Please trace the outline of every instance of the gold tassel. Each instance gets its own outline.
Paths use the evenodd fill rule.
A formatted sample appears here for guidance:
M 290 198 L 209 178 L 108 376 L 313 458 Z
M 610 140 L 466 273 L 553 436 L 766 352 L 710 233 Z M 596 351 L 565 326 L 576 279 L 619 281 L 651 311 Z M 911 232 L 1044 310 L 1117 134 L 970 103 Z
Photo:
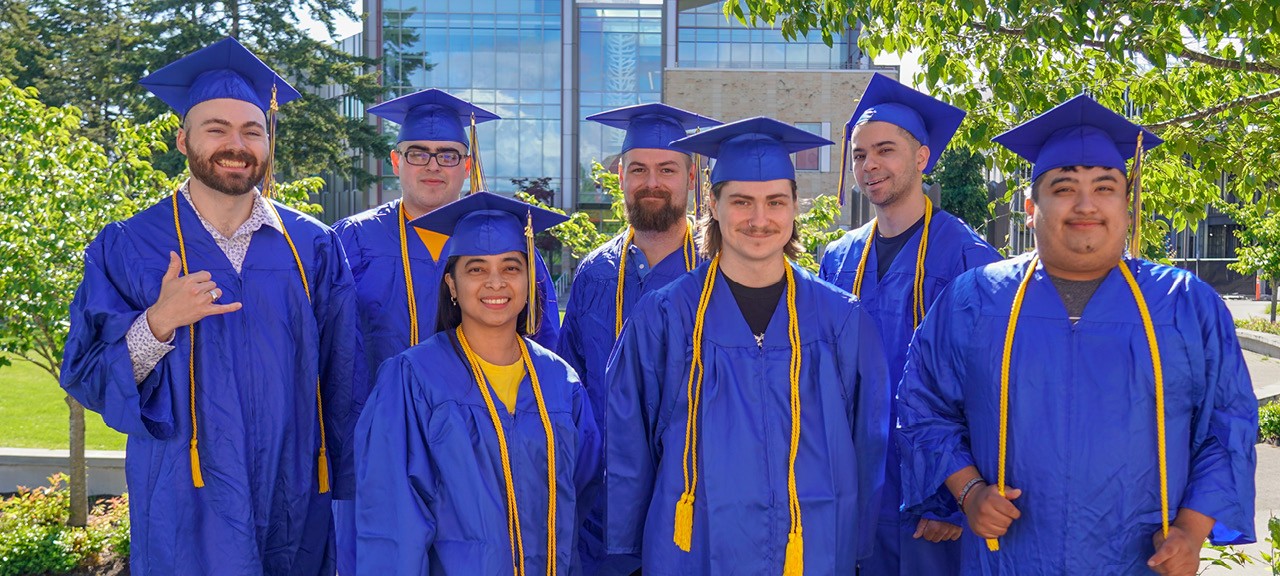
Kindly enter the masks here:
M 469 135 L 470 139 L 471 171 L 469 176 L 470 186 L 470 195 L 480 191 L 487 190 L 483 177 L 483 172 L 481 166 L 481 160 L 479 151 L 475 115 L 471 113 L 470 131 Z
M 842 208 L 845 204 L 845 178 L 847 169 L 849 138 L 849 131 L 847 127 L 843 130 L 841 141 L 842 146 L 840 170 L 838 178 L 838 205 Z
M 329 478 L 329 473 L 326 449 L 322 446 L 319 452 L 318 462 L 319 478 L 319 493 L 326 493 L 330 491 Z
M 1133 213 L 1132 217 L 1133 227 L 1133 233 L 1130 246 L 1130 253 L 1133 258 L 1141 258 L 1142 243 L 1141 228 L 1142 217 L 1141 186 L 1141 174 L 1143 162 L 1143 131 L 1139 130 L 1137 138 L 1137 144 L 1132 172 L 1130 179 L 1130 192 L 1133 198 Z
M 268 116 L 269 134 L 269 154 L 267 160 L 267 168 L 264 175 L 262 194 L 266 199 L 271 199 L 274 192 L 273 179 L 274 181 L 274 153 L 276 141 L 276 118 L 278 110 L 277 90 L 277 86 L 273 83 Z
M 785 560 L 783 574 L 785 576 L 802 576 L 804 572 L 803 557 L 804 553 L 803 536 L 801 532 L 790 533 L 785 554 Z
M 203 488 L 204 484 L 199 459 L 199 455 L 197 447 L 197 441 L 193 438 L 190 443 L 190 459 L 193 482 L 195 488 Z
M 525 231 L 527 254 L 528 278 L 528 296 L 526 332 L 530 335 L 536 334 L 539 330 L 536 291 L 536 255 L 534 245 L 534 237 L 531 210 L 528 210 Z
M 694 498 L 692 494 L 687 493 L 682 495 L 676 506 L 675 515 L 675 522 L 673 540 L 676 545 L 684 552 L 689 552 L 691 548 L 693 513 L 693 504 Z

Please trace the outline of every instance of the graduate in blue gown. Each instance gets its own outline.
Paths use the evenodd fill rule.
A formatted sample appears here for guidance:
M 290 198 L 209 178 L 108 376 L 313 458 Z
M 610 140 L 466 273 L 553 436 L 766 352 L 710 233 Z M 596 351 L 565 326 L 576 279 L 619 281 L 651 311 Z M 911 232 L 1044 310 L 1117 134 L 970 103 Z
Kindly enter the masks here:
M 106 227 L 85 251 L 85 277 L 73 300 L 61 382 L 66 391 L 128 437 L 126 476 L 130 495 L 131 569 L 134 574 L 317 575 L 334 574 L 330 500 L 353 494 L 351 443 L 358 403 L 366 383 L 352 278 L 337 236 L 320 222 L 268 200 L 254 188 L 263 179 L 269 185 L 269 109 L 274 89 L 279 103 L 299 95 L 233 39 L 227 38 L 165 67 L 141 83 L 185 117 L 177 146 L 188 158 L 192 176 L 177 192 L 131 218 Z
M 964 509 L 970 529 L 962 538 L 962 574 L 1196 574 L 1202 543 L 1233 544 L 1254 542 L 1256 401 L 1228 311 L 1212 289 L 1189 272 L 1125 255 L 1129 200 L 1125 163 L 1139 147 L 1156 146 L 1160 139 L 1082 95 L 994 139 L 1035 164 L 1028 208 L 1038 252 L 969 271 L 946 288 L 915 335 L 900 392 L 900 441 L 905 506 L 912 512 Z M 1129 253 L 1141 253 L 1136 241 Z
M 963 221 L 934 206 L 922 190 L 922 175 L 930 173 L 965 116 L 966 112 L 916 91 L 877 73 L 868 85 L 846 129 L 845 155 L 851 146 L 857 188 L 870 200 L 876 215 L 872 221 L 829 244 L 822 259 L 820 277 L 855 294 L 878 327 L 888 365 L 891 397 L 901 377 L 910 338 L 930 305 L 946 285 L 963 271 L 1001 259 L 998 253 Z M 949 516 L 902 514 L 898 451 L 893 446 L 887 451 L 885 491 L 881 501 L 875 544 L 871 556 L 859 563 L 859 575 L 868 576 L 948 575 L 958 573 L 960 535 L 963 518 L 958 512 Z M 896 421 L 896 402 L 888 422 L 891 428 Z
M 767 118 L 753 118 L 717 127 L 675 142 L 679 148 L 717 158 L 708 215 L 702 226 L 702 248 L 710 261 L 643 299 L 631 314 L 605 373 L 609 388 L 607 455 L 608 512 L 607 543 L 610 554 L 641 554 L 646 576 L 717 574 L 850 574 L 869 549 L 883 475 L 889 404 L 885 363 L 874 324 L 853 297 L 788 261 L 801 251 L 795 225 L 798 209 L 791 153 L 830 144 L 827 140 Z
M 586 118 L 609 126 L 626 130 L 618 166 L 619 183 L 624 196 L 628 225 L 624 231 L 590 253 L 579 265 L 573 282 L 557 353 L 577 371 L 592 403 L 598 427 L 604 432 L 607 395 L 604 377 L 605 366 L 623 323 L 642 296 L 666 285 L 697 265 L 697 252 L 686 215 L 690 188 L 696 185 L 696 163 L 689 153 L 670 148 L 670 142 L 685 136 L 688 129 L 718 125 L 717 121 L 662 104 L 643 104 L 603 112 Z M 586 573 L 602 576 L 629 575 L 640 565 L 638 556 L 606 558 L 604 540 L 605 497 L 602 491 L 583 529 L 582 544 Z
M 577 533 L 594 489 L 601 448 L 589 401 L 573 370 L 555 355 L 524 335 L 541 299 L 525 263 L 532 246 L 532 233 L 565 221 L 563 216 L 481 191 L 416 219 L 414 224 L 450 236 L 442 257 L 447 263 L 438 298 L 437 333 L 384 363 L 357 427 L 356 573 L 361 575 L 502 574 L 578 574 Z
M 397 143 L 390 155 L 391 166 L 399 179 L 403 197 L 339 221 L 333 226 L 345 248 L 355 281 L 360 321 L 368 367 L 374 372 L 385 360 L 426 339 L 434 331 L 438 282 L 444 261 L 439 257 L 448 236 L 409 225 L 410 221 L 458 199 L 474 161 L 464 125 L 469 125 L 473 114 L 477 123 L 499 119 L 496 115 L 434 88 L 391 100 L 370 108 L 369 113 L 400 124 Z M 354 572 L 354 522 L 349 501 L 337 501 L 334 506 L 339 572 Z M 541 257 L 537 255 L 538 279 L 547 295 L 547 305 L 534 340 L 549 348 L 556 345 L 559 317 L 553 281 Z

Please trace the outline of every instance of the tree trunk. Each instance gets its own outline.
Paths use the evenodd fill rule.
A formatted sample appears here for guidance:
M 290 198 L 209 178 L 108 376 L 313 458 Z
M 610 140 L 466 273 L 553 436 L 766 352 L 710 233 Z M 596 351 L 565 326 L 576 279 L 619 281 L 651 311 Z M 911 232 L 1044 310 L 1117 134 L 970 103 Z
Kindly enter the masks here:
M 1271 324 L 1276 322 L 1277 287 L 1276 284 L 1276 278 L 1271 278 L 1271 293 L 1270 318 Z
M 230 36 L 239 38 L 240 20 L 240 11 L 239 0 L 228 0 L 226 3 L 226 9 L 230 19 Z
M 70 415 L 69 419 L 70 425 L 69 435 L 70 441 L 70 485 L 71 493 L 69 526 L 83 527 L 87 525 L 88 515 L 87 473 L 85 454 L 85 430 L 84 407 L 68 395 L 65 400 L 69 407 Z

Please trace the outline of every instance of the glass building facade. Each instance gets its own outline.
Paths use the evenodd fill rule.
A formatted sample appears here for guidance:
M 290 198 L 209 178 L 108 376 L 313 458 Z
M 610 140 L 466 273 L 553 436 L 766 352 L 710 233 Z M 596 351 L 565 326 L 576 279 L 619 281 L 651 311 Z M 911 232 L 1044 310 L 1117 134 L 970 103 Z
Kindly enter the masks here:
M 562 64 L 562 1 L 554 0 L 382 0 L 380 14 L 384 80 L 388 99 L 427 88 L 437 88 L 498 114 L 503 120 L 478 125 L 479 150 L 489 188 L 496 191 L 512 191 L 512 178 L 552 177 L 552 187 L 561 186 L 561 88 L 565 70 Z M 399 185 L 387 164 L 383 172 L 384 197 L 395 198 Z M 398 128 L 388 123 L 385 128 L 391 132 Z
M 426 88 L 438 88 L 497 113 L 503 120 L 478 126 L 479 151 L 491 191 L 513 191 L 512 178 L 550 178 L 550 186 L 558 191 L 556 204 L 569 208 L 600 208 L 609 203 L 591 183 L 590 172 L 595 161 L 610 167 L 622 142 L 623 132 L 583 120 L 586 116 L 615 107 L 662 101 L 663 68 L 764 69 L 834 69 L 856 67 L 856 47 L 850 47 L 851 38 L 838 38 L 833 47 L 826 46 L 816 34 L 788 43 L 778 30 L 748 28 L 725 18 L 720 1 L 691 0 L 366 0 L 365 50 L 371 56 L 383 56 L 383 79 L 388 99 Z M 367 195 L 371 206 L 398 196 L 398 182 L 384 158 L 377 190 Z M 397 126 L 383 122 L 384 130 L 393 134 Z M 817 167 L 817 158 L 805 160 Z

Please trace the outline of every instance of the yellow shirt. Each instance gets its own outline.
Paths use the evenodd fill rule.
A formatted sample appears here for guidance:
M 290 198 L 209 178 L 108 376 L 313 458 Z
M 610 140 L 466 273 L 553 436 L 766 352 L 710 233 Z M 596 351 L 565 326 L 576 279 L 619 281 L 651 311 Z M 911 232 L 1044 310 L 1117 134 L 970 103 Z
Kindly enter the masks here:
M 519 386 L 525 375 L 525 367 L 523 361 L 519 360 L 511 365 L 501 366 L 488 363 L 477 356 L 482 372 L 492 388 L 509 413 L 513 415 Z

